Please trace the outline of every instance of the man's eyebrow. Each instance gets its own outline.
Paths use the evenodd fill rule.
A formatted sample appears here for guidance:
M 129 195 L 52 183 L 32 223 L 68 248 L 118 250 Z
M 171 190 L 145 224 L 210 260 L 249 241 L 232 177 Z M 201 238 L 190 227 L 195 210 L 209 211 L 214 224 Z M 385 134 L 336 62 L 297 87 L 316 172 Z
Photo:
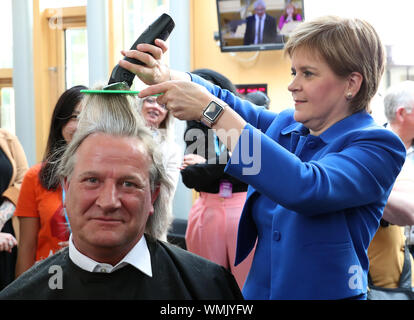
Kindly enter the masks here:
M 99 173 L 95 171 L 91 170 L 92 171 L 86 171 L 79 174 L 79 177 L 94 176 L 100 175 L 99 174 Z
M 117 176 L 117 180 L 132 180 L 140 182 L 143 182 L 144 180 L 140 175 L 136 175 L 126 174 L 127 175 L 122 175 L 118 177 Z M 78 177 L 81 178 L 87 177 L 90 176 L 99 176 L 101 175 L 98 171 L 90 170 L 88 171 L 87 171 L 80 173 Z

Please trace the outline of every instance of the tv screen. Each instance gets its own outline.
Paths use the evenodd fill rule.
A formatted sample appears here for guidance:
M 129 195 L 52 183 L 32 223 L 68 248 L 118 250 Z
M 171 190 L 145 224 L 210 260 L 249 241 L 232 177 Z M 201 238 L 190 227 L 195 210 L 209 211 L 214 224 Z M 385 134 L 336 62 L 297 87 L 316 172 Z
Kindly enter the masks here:
M 299 24 L 304 20 L 304 7 L 303 0 L 216 0 L 219 30 L 220 47 L 222 52 L 249 51 L 274 50 L 284 49 L 284 45 L 290 34 L 295 28 Z

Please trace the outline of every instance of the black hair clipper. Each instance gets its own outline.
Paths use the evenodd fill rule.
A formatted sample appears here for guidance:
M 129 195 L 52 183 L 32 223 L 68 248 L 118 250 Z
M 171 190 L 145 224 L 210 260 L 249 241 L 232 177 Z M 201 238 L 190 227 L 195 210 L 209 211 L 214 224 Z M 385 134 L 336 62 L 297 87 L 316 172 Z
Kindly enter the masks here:
M 170 34 L 174 28 L 175 24 L 172 18 L 168 15 L 164 13 L 151 24 L 139 37 L 132 46 L 130 50 L 135 50 L 138 44 L 143 43 L 154 44 L 155 39 L 167 40 Z M 132 85 L 135 75 L 135 74 L 121 67 L 117 64 L 112 71 L 111 76 L 109 80 L 108 85 L 103 88 L 103 90 L 128 90 Z M 124 59 L 131 63 L 136 64 L 143 65 L 144 63 L 138 60 L 126 57 Z

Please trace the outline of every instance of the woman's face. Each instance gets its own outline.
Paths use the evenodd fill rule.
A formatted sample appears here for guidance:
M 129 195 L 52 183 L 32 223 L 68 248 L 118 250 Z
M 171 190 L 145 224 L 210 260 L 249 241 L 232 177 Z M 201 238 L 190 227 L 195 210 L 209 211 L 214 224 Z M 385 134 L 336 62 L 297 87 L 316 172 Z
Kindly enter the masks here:
M 286 12 L 288 15 L 292 15 L 293 14 L 295 9 L 293 5 L 289 4 L 289 6 L 288 4 L 286 8 Z
M 66 142 L 66 143 L 70 143 L 77 128 L 78 122 L 78 117 L 80 113 L 82 108 L 81 103 L 78 103 L 75 108 L 69 120 L 62 128 L 62 135 Z
M 310 131 L 314 135 L 319 135 L 335 123 L 350 115 L 349 104 L 346 98 L 348 90 L 348 80 L 337 76 L 323 59 L 317 54 L 310 52 L 302 48 L 294 50 L 292 57 L 292 71 L 293 79 L 287 89 L 291 92 L 295 105 L 295 111 L 294 116 L 295 120 L 304 124 Z
M 168 113 L 168 111 L 165 107 L 164 105 L 159 105 L 157 102 L 156 97 L 151 96 L 146 98 L 145 98 L 142 105 L 142 114 L 147 124 L 147 126 L 149 126 L 153 128 L 159 128 L 160 124 L 163 122 L 166 117 Z

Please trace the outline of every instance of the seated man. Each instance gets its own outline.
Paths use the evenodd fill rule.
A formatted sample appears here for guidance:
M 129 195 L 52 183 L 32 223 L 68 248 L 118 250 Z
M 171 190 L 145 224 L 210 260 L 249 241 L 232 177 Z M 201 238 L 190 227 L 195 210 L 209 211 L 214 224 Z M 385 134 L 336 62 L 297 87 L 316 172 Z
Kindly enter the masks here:
M 64 205 L 67 212 L 72 233 L 69 240 L 69 246 L 36 265 L 23 274 L 0 293 L 0 299 L 243 299 L 232 275 L 222 267 L 158 239 L 165 235 L 170 219 L 166 214 L 165 207 L 168 203 L 166 199 L 170 187 L 160 154 L 150 132 L 137 112 L 135 99 L 122 95 L 89 95 L 85 100 L 77 132 L 62 158 L 58 174 L 63 182 L 66 195 Z
M 407 158 L 396 180 L 383 213 L 381 224 L 372 240 L 368 249 L 368 255 L 370 262 L 370 267 L 369 271 L 373 284 L 376 286 L 387 288 L 397 288 L 400 284 L 400 279 L 403 273 L 405 260 L 405 250 L 409 250 L 406 244 L 406 238 L 404 234 L 404 227 L 414 225 L 414 165 L 412 149 L 414 138 L 414 81 L 405 81 L 391 86 L 387 91 L 384 97 L 384 110 L 387 120 L 389 129 L 398 135 L 405 145 L 407 152 Z M 411 267 L 408 267 L 411 277 L 411 281 L 407 281 L 412 287 L 414 284 L 414 261 L 410 255 Z

